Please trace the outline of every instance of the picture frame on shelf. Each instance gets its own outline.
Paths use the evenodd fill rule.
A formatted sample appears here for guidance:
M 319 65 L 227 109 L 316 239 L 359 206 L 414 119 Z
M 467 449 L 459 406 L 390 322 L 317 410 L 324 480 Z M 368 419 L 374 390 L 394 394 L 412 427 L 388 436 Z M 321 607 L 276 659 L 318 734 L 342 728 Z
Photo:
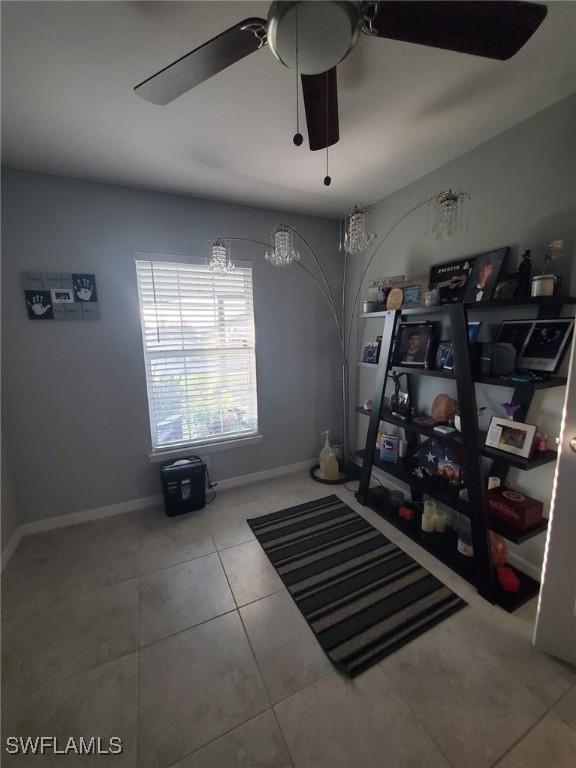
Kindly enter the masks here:
M 478 336 L 480 331 L 481 321 L 475 321 L 471 322 L 468 322 L 468 342 L 470 347 L 477 342 Z M 453 372 L 454 370 L 454 353 L 453 346 L 451 343 L 449 351 L 444 362 L 443 370 Z
M 493 298 L 502 300 L 515 298 L 517 296 L 519 284 L 519 273 L 504 275 L 498 282 L 494 291 Z
M 429 283 L 430 290 L 436 289 L 439 293 L 441 305 L 462 302 L 466 286 L 475 261 L 475 257 L 468 257 L 462 259 L 454 260 L 433 265 L 430 270 Z
M 400 275 L 374 280 L 369 284 L 367 293 L 369 301 L 373 301 L 377 310 L 385 308 L 388 295 L 390 291 L 394 286 L 402 284 L 405 282 L 405 275 Z
M 535 320 L 517 360 L 517 368 L 550 373 L 556 372 L 561 362 L 574 328 L 574 318 L 563 318 L 551 320 Z
M 425 295 L 429 287 L 429 281 L 428 277 L 423 277 L 418 279 L 405 281 L 402 285 L 398 286 L 402 288 L 403 294 L 403 301 L 401 307 L 403 309 L 414 307 L 421 307 L 425 305 Z
M 434 365 L 434 369 L 438 371 L 443 371 L 446 361 L 451 353 L 452 351 L 452 341 L 439 341 L 436 347 L 435 360 Z
M 430 368 L 435 328 L 434 323 L 401 323 L 399 326 L 393 356 L 393 365 L 426 368 Z
M 528 459 L 531 455 L 537 428 L 536 426 L 503 418 L 497 416 L 493 416 L 489 426 L 485 441 L 486 446 L 517 456 Z
M 379 353 L 380 349 L 380 344 L 377 342 L 371 341 L 367 342 L 363 345 L 362 358 L 361 362 L 365 363 L 374 364 L 376 365 L 378 362 Z
M 466 303 L 481 303 L 492 299 L 505 261 L 510 250 L 507 246 L 484 253 L 480 254 L 475 257 L 473 267 L 468 279 L 463 298 Z

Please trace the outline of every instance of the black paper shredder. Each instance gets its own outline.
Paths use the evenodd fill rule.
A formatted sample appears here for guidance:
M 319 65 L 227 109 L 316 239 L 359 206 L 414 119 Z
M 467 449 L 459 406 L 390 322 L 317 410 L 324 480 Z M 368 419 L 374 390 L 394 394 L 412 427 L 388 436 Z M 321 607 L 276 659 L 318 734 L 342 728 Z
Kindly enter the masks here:
M 198 457 L 193 456 L 162 465 L 160 471 L 166 515 L 174 516 L 203 508 L 206 502 L 206 464 Z

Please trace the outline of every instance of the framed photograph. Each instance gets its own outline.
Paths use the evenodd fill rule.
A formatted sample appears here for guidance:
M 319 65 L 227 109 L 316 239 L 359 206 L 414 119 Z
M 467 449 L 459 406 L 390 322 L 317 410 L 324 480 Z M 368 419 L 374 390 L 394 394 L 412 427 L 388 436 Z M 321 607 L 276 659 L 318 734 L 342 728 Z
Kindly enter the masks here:
M 405 282 L 401 286 L 403 293 L 403 299 L 402 308 L 408 308 L 418 306 L 424 306 L 424 299 L 426 291 L 428 290 L 429 282 L 427 277 Z
M 394 364 L 401 366 L 409 366 L 425 368 L 429 368 L 434 330 L 434 325 L 431 323 L 402 323 L 399 327 L 394 352 L 394 356 L 393 360 Z
M 444 304 L 455 303 L 463 301 L 463 297 L 466 286 L 475 261 L 475 256 L 463 259 L 442 263 L 432 266 L 430 272 L 429 281 L 430 289 L 437 289 L 440 297 L 440 304 Z
M 534 439 L 536 432 L 536 426 L 514 421 L 499 417 L 493 416 L 486 436 L 485 445 L 523 458 L 527 458 L 531 455 Z
M 434 367 L 435 369 L 440 371 L 443 370 L 448 357 L 452 352 L 452 341 L 440 341 L 437 346 L 436 351 Z
M 74 303 L 75 299 L 74 292 L 72 288 L 52 288 L 51 291 L 51 296 L 53 304 L 59 304 Z
M 379 346 L 378 342 L 366 342 L 363 347 L 362 362 L 366 363 L 377 364 L 378 362 L 379 350 Z
M 481 321 L 468 322 L 468 337 L 469 347 L 476 343 L 480 331 Z M 454 360 L 453 345 L 450 343 L 450 350 L 445 360 L 443 369 L 447 371 L 454 371 Z
M 548 372 L 555 372 L 560 364 L 568 342 L 572 334 L 574 325 L 574 319 L 560 319 L 558 320 L 537 320 L 533 322 L 532 327 L 526 338 L 524 346 L 517 360 L 517 368 Z
M 505 299 L 514 298 L 518 292 L 519 280 L 519 274 L 505 275 L 497 284 L 493 296 L 494 299 Z
M 464 294 L 464 302 L 475 303 L 491 300 L 494 294 L 504 262 L 509 251 L 509 247 L 505 247 L 482 254 L 477 255 L 475 258 L 473 268 L 468 280 Z
M 374 302 L 378 305 L 385 305 L 389 292 L 394 286 L 402 284 L 405 282 L 405 275 L 400 275 L 373 281 L 369 284 L 367 294 L 369 300 Z

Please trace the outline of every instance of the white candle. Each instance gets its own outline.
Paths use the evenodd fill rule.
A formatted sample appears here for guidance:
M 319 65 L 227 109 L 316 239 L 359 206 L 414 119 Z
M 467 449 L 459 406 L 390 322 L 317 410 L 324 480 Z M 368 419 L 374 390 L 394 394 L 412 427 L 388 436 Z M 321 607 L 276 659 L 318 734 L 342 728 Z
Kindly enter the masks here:
M 441 511 L 437 511 L 434 518 L 434 527 L 436 532 L 440 533 L 444 533 L 446 529 L 447 521 L 447 514 Z

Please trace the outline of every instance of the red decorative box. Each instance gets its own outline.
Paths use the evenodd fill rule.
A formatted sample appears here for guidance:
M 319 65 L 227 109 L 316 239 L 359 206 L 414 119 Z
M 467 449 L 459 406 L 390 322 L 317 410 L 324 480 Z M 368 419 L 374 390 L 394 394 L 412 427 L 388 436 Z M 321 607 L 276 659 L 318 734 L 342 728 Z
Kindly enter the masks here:
M 542 519 L 543 503 L 516 490 L 504 487 L 497 487 L 488 491 L 487 495 L 490 514 L 519 530 L 526 530 L 539 524 Z

